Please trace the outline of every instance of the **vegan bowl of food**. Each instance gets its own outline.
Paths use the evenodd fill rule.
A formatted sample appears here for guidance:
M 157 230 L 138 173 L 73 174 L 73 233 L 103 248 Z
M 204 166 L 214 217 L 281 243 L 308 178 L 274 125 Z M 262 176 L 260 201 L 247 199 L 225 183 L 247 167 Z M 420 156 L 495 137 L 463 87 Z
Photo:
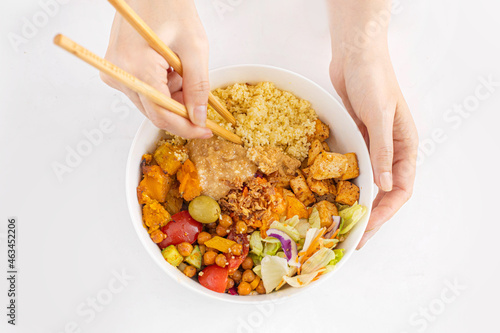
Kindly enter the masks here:
M 228 301 L 245 302 L 259 302 L 289 297 L 326 280 L 345 263 L 357 246 L 367 225 L 374 187 L 370 159 L 363 137 L 345 109 L 328 93 L 310 80 L 289 71 L 267 66 L 246 65 L 222 68 L 211 72 L 211 82 L 214 94 L 233 114 L 237 122 L 234 126 L 209 109 L 209 118 L 239 135 L 245 143 L 241 146 L 216 137 L 206 140 L 185 140 L 158 129 L 148 120 L 144 121 L 136 135 L 130 151 L 126 174 L 127 200 L 134 227 L 147 251 L 166 273 L 185 286 L 209 296 Z

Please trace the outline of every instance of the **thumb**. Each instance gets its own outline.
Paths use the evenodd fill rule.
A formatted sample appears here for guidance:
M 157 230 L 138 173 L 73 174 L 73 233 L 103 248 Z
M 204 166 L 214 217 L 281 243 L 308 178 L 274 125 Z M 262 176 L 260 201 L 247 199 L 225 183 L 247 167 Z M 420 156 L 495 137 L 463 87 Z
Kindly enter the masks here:
M 204 127 L 206 125 L 208 97 L 210 90 L 208 74 L 208 57 L 206 52 L 195 52 L 191 51 L 181 58 L 183 66 L 183 99 L 189 115 L 191 122 L 196 125 Z
M 393 126 L 394 118 L 391 112 L 381 112 L 376 115 L 366 124 L 369 132 L 370 152 L 375 181 L 378 187 L 383 191 L 388 192 L 392 190 L 393 184 L 392 174 L 393 156 Z

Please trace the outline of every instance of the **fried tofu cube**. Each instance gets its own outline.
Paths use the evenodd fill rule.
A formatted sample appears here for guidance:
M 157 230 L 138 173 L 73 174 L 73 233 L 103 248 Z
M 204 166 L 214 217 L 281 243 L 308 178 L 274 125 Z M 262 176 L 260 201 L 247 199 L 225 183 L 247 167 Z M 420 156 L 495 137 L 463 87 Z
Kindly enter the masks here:
M 182 156 L 186 154 L 187 152 L 186 148 L 182 146 L 175 146 L 167 142 L 158 147 L 154 153 L 154 159 L 163 170 L 170 175 L 176 174 L 182 164 Z
M 328 228 L 333 223 L 333 219 L 332 216 L 338 216 L 338 212 L 337 208 L 334 203 L 325 200 L 317 203 L 312 207 L 314 207 L 318 210 L 320 218 L 321 227 L 325 227 Z
M 315 123 L 315 131 L 312 140 L 317 139 L 322 142 L 329 138 L 330 133 L 329 128 L 329 126 L 317 119 Z
M 315 198 L 312 192 L 309 188 L 306 181 L 305 177 L 301 174 L 298 175 L 298 176 L 290 180 L 290 185 L 295 195 L 305 206 L 309 206 L 311 204 L 315 202 Z
M 335 196 L 337 195 L 337 188 L 334 182 L 332 181 L 330 184 L 329 189 L 329 193 L 330 193 Z
M 316 197 L 316 201 L 318 202 L 323 201 L 325 200 L 330 202 L 335 203 L 335 195 L 334 195 L 330 193 L 325 194 L 327 195 L 317 196 Z
M 319 140 L 315 139 L 311 144 L 311 146 L 309 150 L 307 162 L 307 166 L 311 166 L 314 162 L 314 161 L 319 154 L 324 151 L 322 144 Z
M 331 152 L 331 150 L 327 142 L 325 141 L 326 142 L 322 142 L 323 150 L 327 152 Z
M 268 176 L 268 178 L 269 182 L 273 183 L 277 186 L 284 188 L 290 188 L 290 180 L 294 178 L 296 176 L 294 175 L 282 175 L 277 171 Z
M 330 193 L 330 186 L 333 185 L 333 181 L 331 179 L 321 180 L 316 180 L 312 177 L 310 175 L 307 179 L 307 184 L 309 187 L 311 191 L 320 196 Z
M 316 158 L 313 164 L 310 168 L 310 174 L 314 179 L 319 180 L 335 178 L 339 178 L 344 174 L 347 169 L 348 163 L 347 157 L 341 154 L 335 153 L 326 152 L 322 152 Z
M 342 180 L 337 183 L 337 191 L 336 202 L 342 204 L 351 206 L 356 203 L 359 199 L 360 193 L 359 187 L 348 181 L 344 181 Z
M 353 179 L 359 176 L 359 168 L 358 164 L 357 155 L 354 153 L 348 153 L 343 155 L 347 157 L 348 163 L 347 169 L 345 173 L 341 176 L 340 180 L 346 180 Z
M 144 176 L 139 185 L 137 189 L 138 200 L 140 204 L 144 204 L 151 200 L 155 200 L 161 203 L 166 201 L 167 194 L 169 191 L 173 182 L 173 178 L 164 173 L 162 169 L 157 165 L 143 167 Z

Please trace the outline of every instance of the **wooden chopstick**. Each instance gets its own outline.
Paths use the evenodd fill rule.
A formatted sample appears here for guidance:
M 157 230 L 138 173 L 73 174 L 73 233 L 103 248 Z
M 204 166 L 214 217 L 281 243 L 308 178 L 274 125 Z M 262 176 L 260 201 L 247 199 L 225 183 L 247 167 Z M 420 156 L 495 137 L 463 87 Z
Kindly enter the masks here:
M 132 90 L 148 98 L 155 103 L 164 108 L 189 120 L 188 112 L 184 105 L 168 97 L 151 86 L 106 60 L 91 52 L 64 35 L 58 34 L 54 39 L 54 43 L 84 61 L 123 84 Z M 241 138 L 235 134 L 220 126 L 211 120 L 207 120 L 206 126 L 213 131 L 213 133 L 227 140 L 237 144 L 242 144 Z
M 165 59 L 179 75 L 183 76 L 183 71 L 181 62 L 179 58 L 157 35 L 124 0 L 108 0 L 115 8 L 147 42 L 153 49 L 165 58 Z M 236 121 L 234 117 L 218 99 L 210 92 L 208 102 L 225 120 L 235 125 Z

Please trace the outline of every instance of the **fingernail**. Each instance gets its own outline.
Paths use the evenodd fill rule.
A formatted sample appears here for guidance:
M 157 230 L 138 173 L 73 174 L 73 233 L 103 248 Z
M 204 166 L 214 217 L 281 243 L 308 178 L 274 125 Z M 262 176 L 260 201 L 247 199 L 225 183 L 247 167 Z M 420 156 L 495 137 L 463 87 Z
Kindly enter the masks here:
M 213 134 L 209 129 L 208 132 L 200 137 L 203 139 L 208 139 L 214 136 L 213 135 Z
M 194 124 L 199 126 L 204 127 L 206 126 L 207 113 L 207 109 L 206 106 L 198 106 L 194 108 L 194 116 L 193 122 Z
M 373 236 L 377 231 L 376 228 L 365 232 L 357 248 L 355 249 L 359 250 L 366 245 L 366 244 Z
M 392 176 L 390 172 L 383 172 L 379 177 L 379 181 L 381 188 L 383 191 L 388 192 L 392 190 L 393 184 L 392 180 Z

